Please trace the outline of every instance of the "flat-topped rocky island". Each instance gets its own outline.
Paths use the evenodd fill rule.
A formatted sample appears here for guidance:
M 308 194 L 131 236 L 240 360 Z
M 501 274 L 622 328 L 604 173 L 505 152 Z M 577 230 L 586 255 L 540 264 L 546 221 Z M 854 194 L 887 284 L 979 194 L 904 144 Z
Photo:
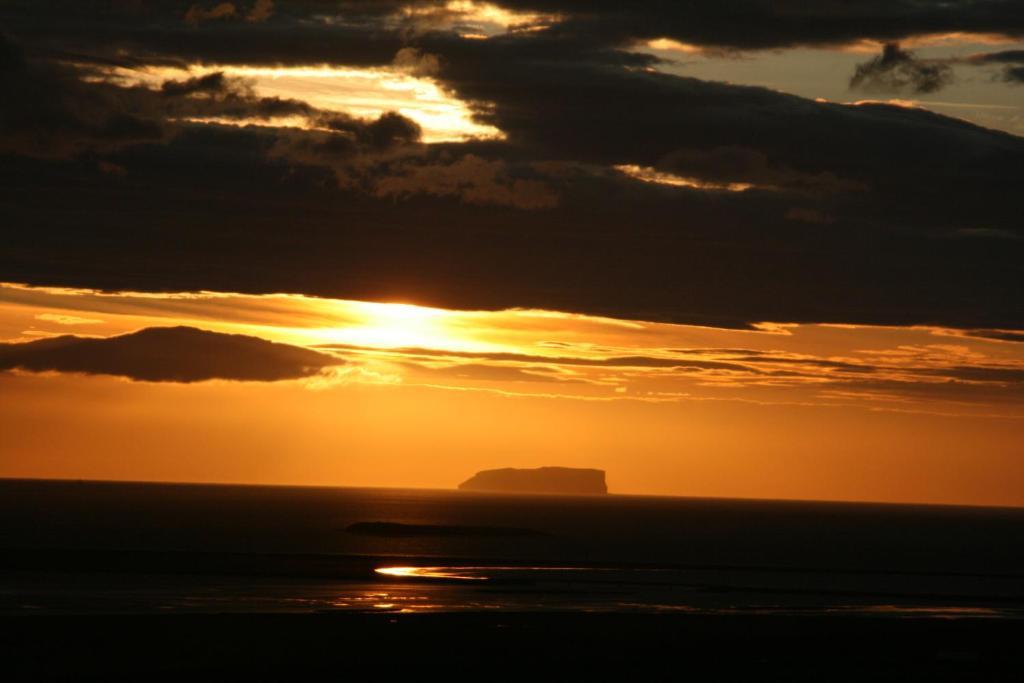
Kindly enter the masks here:
M 552 494 L 557 495 L 603 495 L 608 493 L 604 470 L 597 469 L 560 467 L 541 467 L 533 469 L 504 468 L 481 471 L 459 485 L 459 490 L 480 492 Z

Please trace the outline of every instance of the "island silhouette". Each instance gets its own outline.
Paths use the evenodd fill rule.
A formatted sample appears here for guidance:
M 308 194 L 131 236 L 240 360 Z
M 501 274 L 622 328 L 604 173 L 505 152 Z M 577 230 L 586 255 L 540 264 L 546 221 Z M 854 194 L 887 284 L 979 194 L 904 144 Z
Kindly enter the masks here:
M 549 466 L 532 469 L 502 468 L 481 471 L 459 485 L 458 490 L 481 492 L 554 494 L 561 495 L 602 495 L 608 493 L 604 471 L 599 469 L 576 468 Z

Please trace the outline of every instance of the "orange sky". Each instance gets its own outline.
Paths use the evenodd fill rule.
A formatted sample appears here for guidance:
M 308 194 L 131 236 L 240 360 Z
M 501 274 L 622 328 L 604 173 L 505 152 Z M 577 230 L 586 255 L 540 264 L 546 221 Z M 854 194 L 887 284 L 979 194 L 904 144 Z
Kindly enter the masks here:
M 604 468 L 615 493 L 1024 505 L 1024 414 L 1019 374 L 1024 370 L 1024 345 L 943 329 L 764 324 L 756 331 L 742 331 L 605 319 L 539 311 L 465 312 L 287 296 L 109 294 L 9 286 L 0 287 L 0 341 L 19 342 L 62 334 L 109 337 L 148 327 L 186 325 L 219 332 L 239 333 L 337 354 L 344 363 L 303 379 L 269 382 L 209 381 L 190 384 L 133 381 L 119 376 L 0 371 L 0 476 L 279 483 L 352 486 L 452 487 L 476 471 L 489 467 L 559 465 Z

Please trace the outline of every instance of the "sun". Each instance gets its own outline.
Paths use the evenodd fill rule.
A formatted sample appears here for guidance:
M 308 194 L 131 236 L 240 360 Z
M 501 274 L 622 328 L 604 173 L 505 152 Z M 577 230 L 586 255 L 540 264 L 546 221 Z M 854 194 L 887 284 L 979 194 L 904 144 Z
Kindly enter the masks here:
M 433 348 L 449 346 L 452 341 L 444 326 L 445 311 L 437 309 L 406 304 L 353 302 L 351 313 L 360 321 L 353 325 L 340 329 L 339 333 L 354 345 L 387 348 L 414 347 Z
M 362 347 L 386 349 L 415 348 L 463 351 L 478 350 L 492 347 L 473 339 L 459 322 L 459 312 L 404 303 L 381 303 L 345 301 L 335 303 L 339 306 L 338 317 L 345 322 L 337 326 L 321 329 L 319 337 L 333 343 Z

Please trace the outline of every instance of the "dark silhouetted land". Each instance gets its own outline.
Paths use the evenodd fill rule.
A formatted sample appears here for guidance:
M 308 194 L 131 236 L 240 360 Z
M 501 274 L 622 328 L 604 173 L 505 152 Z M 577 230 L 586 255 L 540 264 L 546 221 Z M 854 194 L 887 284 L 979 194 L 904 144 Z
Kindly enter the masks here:
M 542 467 L 534 469 L 507 468 L 481 471 L 458 486 L 459 490 L 486 492 L 509 493 L 526 493 L 576 495 L 597 495 L 608 494 L 604 470 L 560 467 Z

